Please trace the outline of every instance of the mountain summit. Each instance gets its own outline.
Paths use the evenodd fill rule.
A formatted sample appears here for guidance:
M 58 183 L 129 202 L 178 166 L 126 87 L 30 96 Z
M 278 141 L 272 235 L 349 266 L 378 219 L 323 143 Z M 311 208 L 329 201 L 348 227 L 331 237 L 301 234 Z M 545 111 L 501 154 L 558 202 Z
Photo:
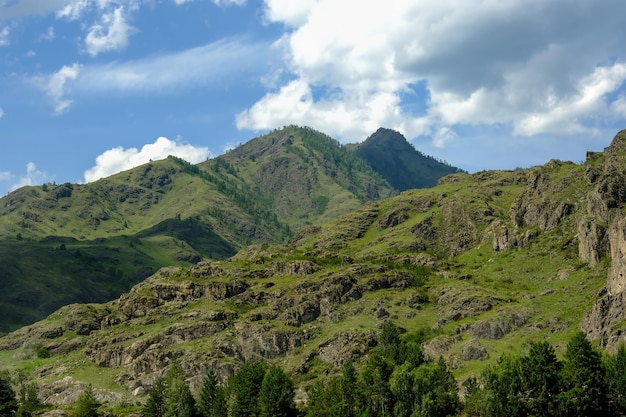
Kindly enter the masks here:
M 461 170 L 439 161 L 416 150 L 406 139 L 403 135 L 396 131 L 380 127 L 377 131 L 360 144 L 356 145 L 356 152 L 369 163 L 371 167 L 389 182 L 391 186 L 400 191 L 416 188 L 426 188 L 435 186 L 440 178 L 450 174 L 461 172 Z

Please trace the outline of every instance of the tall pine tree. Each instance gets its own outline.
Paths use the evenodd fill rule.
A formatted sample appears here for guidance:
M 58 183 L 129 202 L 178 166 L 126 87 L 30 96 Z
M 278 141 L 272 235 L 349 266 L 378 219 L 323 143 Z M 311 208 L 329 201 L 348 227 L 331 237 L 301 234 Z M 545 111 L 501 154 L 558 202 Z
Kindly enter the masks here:
M 571 339 L 568 344 L 564 357 L 564 363 L 562 371 L 563 391 L 559 394 L 561 414 L 573 417 L 589 417 L 606 415 L 606 395 L 604 373 L 600 354 L 595 350 L 582 331 L 578 331 Z
M 262 383 L 258 401 L 260 417 L 288 417 L 297 415 L 294 400 L 294 386 L 291 380 L 279 366 L 271 366 L 265 373 Z

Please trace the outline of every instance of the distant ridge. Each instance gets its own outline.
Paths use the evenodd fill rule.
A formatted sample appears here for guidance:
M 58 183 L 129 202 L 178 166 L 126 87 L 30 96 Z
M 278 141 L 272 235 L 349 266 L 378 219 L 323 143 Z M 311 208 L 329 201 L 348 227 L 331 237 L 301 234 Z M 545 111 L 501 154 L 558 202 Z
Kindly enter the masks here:
M 464 172 L 460 169 L 441 162 L 416 150 L 406 139 L 403 135 L 396 131 L 384 128 L 380 128 L 364 141 L 356 146 L 356 152 L 369 163 L 371 167 L 383 177 L 391 186 L 400 191 L 416 188 L 427 188 L 435 186 L 440 178 L 450 174 Z

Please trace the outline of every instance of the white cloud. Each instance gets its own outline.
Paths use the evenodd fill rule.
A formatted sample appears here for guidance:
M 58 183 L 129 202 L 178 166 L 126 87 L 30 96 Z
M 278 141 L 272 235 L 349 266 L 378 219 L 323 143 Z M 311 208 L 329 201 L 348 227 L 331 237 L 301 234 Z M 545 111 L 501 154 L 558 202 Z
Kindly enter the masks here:
M 85 91 L 106 93 L 117 90 L 126 91 L 160 91 L 192 85 L 207 84 L 218 84 L 229 78 L 241 75 L 242 72 L 251 71 L 258 72 L 264 68 L 262 59 L 267 59 L 273 55 L 266 44 L 250 43 L 235 39 L 229 39 L 174 53 L 125 62 L 113 62 L 109 64 L 96 66 L 84 66 L 81 70 L 81 75 L 77 81 L 76 88 Z
M 270 50 L 269 45 L 260 43 L 250 43 L 237 39 L 226 39 L 214 43 L 169 54 L 153 56 L 132 61 L 122 62 L 117 61 L 101 65 L 80 65 L 76 63 L 70 66 L 65 66 L 58 72 L 44 76 L 35 77 L 31 80 L 42 89 L 53 101 L 55 113 L 60 114 L 68 110 L 73 102 L 68 96 L 70 80 L 72 91 L 78 94 L 157 93 L 169 92 L 192 86 L 218 85 L 223 86 L 235 79 L 239 82 L 248 74 L 259 74 L 266 70 L 266 65 L 273 60 L 274 51 Z
M 80 0 L 21 0 L 17 1 L 6 1 L 0 4 L 0 20 L 17 18 L 32 15 L 42 15 L 48 13 L 55 12 L 69 5 L 79 2 Z
M 90 7 L 90 0 L 77 0 L 77 1 L 66 3 L 61 9 L 57 10 L 56 15 L 59 18 L 65 18 L 71 20 L 75 20 L 79 19 L 84 12 Z
M 10 45 L 9 37 L 10 33 L 10 29 L 9 28 L 5 26 L 0 31 L 0 46 L 6 46 Z
M 48 176 L 45 172 L 38 170 L 34 162 L 29 162 L 26 167 L 26 174 L 22 177 L 16 183 L 11 186 L 11 191 L 15 191 L 15 190 L 24 186 L 29 186 L 41 184 L 47 180 Z M 7 179 L 11 177 L 11 174 L 6 173 L 4 174 L 8 174 Z
M 46 41 L 50 41 L 56 38 L 54 27 L 50 26 L 49 25 L 47 32 L 41 35 L 40 34 L 40 39 Z
M 76 62 L 71 66 L 63 66 L 58 72 L 54 73 L 47 78 L 43 86 L 44 90 L 53 101 L 55 114 L 60 114 L 68 110 L 72 103 L 72 100 L 65 98 L 66 90 L 66 84 L 68 80 L 75 80 L 78 76 L 80 72 L 80 67 Z
M 346 140 L 361 140 L 372 132 L 371 126 L 380 125 L 396 128 L 410 137 L 428 133 L 440 147 L 456 137 L 454 129 L 461 125 L 486 126 L 508 126 L 512 134 L 527 135 L 591 132 L 608 112 L 611 117 L 621 114 L 623 106 L 617 102 L 625 79 L 621 69 L 626 63 L 626 31 L 621 18 L 626 11 L 626 3 L 620 0 L 600 0 L 590 3 L 584 0 L 513 0 L 505 2 L 476 0 L 461 2 L 450 0 L 397 0 L 386 2 L 315 0 L 296 2 L 288 0 L 265 0 L 265 19 L 271 23 L 283 24 L 288 30 L 275 46 L 283 51 L 285 67 L 290 76 L 236 118 L 239 129 L 263 130 L 290 123 L 305 123 Z M 410 112 L 411 103 L 421 101 L 420 111 Z M 357 9 L 359 16 L 346 25 L 347 16 L 353 16 Z M 425 86 L 425 92 L 414 92 L 416 84 Z
M 0 107 L 0 120 L 4 115 L 5 114 L 3 109 Z
M 97 157 L 95 166 L 85 171 L 84 176 L 85 182 L 91 182 L 140 165 L 147 163 L 151 160 L 160 160 L 165 158 L 170 155 L 176 156 L 186 160 L 191 163 L 198 163 L 204 161 L 212 155 L 207 147 L 199 147 L 184 143 L 178 140 L 174 141 L 168 139 L 164 137 L 160 137 L 152 144 L 146 144 L 139 150 L 136 148 L 125 149 L 121 147 L 117 147 L 106 151 Z
M 219 6 L 223 6 L 224 7 L 234 5 L 238 6 L 242 6 L 246 4 L 247 0 L 211 0 L 213 3 Z M 195 0 L 174 0 L 175 4 L 180 5 L 194 1 Z
M 87 50 L 90 55 L 95 56 L 103 52 L 123 49 L 127 46 L 129 37 L 132 27 L 126 22 L 126 18 L 124 14 L 124 7 L 121 6 L 116 8 L 111 12 L 102 14 L 100 23 L 94 25 L 90 28 L 85 40 Z

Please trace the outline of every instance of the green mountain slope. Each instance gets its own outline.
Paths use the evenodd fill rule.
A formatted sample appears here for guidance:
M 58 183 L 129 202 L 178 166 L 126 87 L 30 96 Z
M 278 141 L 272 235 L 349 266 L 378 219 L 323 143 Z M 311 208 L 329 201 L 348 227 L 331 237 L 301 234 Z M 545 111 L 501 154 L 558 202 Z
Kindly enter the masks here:
M 204 259 L 224 259 L 249 244 L 286 242 L 302 226 L 327 221 L 357 208 L 365 202 L 396 194 L 394 189 L 360 157 L 326 135 L 308 128 L 291 126 L 254 139 L 224 155 L 194 166 L 173 156 L 88 184 L 48 184 L 38 187 L 24 187 L 0 199 L 0 267 L 4 286 L 11 290 L 0 294 L 0 332 L 6 332 L 44 317 L 60 306 L 77 302 L 103 302 L 116 297 L 163 266 L 174 265 L 190 265 Z
M 213 160 L 200 164 L 199 167 L 215 167 L 221 164 L 231 167 L 235 183 L 250 195 L 270 208 L 280 220 L 296 230 L 306 224 L 314 224 L 334 218 L 357 208 L 365 202 L 390 196 L 397 193 L 389 184 L 364 161 L 335 140 L 322 133 L 306 127 L 289 126 L 253 140 Z
M 418 151 L 398 132 L 388 129 L 380 128 L 363 142 L 354 147 L 355 152 L 369 163 L 371 167 L 383 177 L 396 189 L 402 191 L 415 188 L 426 188 L 435 186 L 440 178 L 450 174 L 461 172 L 459 169 L 441 162 Z
M 626 321 L 623 305 L 626 241 L 624 211 L 626 203 L 626 131 L 619 133 L 604 153 L 590 155 L 584 164 L 555 161 L 526 170 L 484 172 L 448 176 L 435 188 L 406 191 L 395 197 L 366 203 L 356 210 L 324 224 L 301 228 L 290 245 L 252 245 L 227 260 L 202 262 L 194 266 L 164 268 L 115 301 L 105 304 L 66 306 L 42 321 L 0 338 L 0 368 L 23 369 L 38 386 L 42 399 L 50 402 L 57 383 L 63 379 L 67 401 L 87 383 L 112 399 L 131 403 L 139 399 L 174 360 L 180 363 L 194 391 L 209 368 L 214 370 L 223 382 L 243 361 L 262 360 L 280 364 L 292 377 L 302 392 L 315 381 L 337 374 L 348 360 L 359 366 L 379 340 L 378 328 L 389 319 L 412 334 L 419 331 L 424 353 L 435 358 L 441 355 L 461 380 L 498 360 L 503 353 L 523 353 L 531 341 L 549 341 L 561 356 L 572 335 L 581 327 L 602 346 L 612 350 L 620 340 Z

